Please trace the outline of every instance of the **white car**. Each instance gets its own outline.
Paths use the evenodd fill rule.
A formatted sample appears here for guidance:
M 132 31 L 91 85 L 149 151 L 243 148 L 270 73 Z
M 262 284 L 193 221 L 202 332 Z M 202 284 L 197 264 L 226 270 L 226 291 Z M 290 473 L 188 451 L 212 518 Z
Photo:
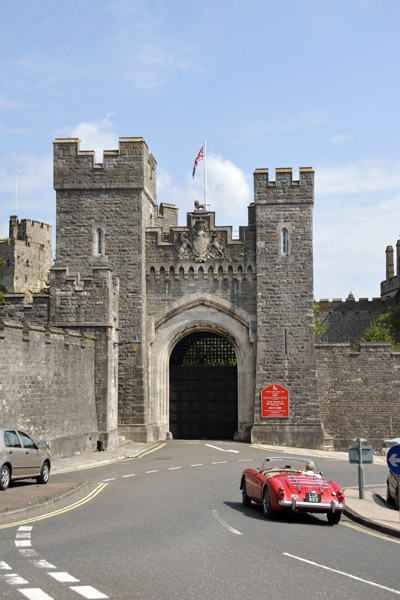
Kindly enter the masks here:
M 17 429 L 13 428 L 2 427 L 0 430 L 0 490 L 6 490 L 9 486 L 11 481 L 21 479 L 35 478 L 38 483 L 42 484 L 46 484 L 49 479 L 51 464 L 50 455 L 45 449 L 43 444 L 38 444 L 27 434 Z

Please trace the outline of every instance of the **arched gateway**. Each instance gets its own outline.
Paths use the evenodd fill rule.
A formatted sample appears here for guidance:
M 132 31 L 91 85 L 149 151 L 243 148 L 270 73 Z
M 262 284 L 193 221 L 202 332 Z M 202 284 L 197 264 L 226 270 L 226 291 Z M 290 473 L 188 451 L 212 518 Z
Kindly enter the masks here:
M 234 348 L 226 338 L 214 333 L 204 331 L 188 334 L 177 343 L 170 357 L 169 372 L 170 406 L 169 411 L 170 430 L 174 438 L 195 439 L 233 439 L 238 427 L 237 384 L 237 358 Z

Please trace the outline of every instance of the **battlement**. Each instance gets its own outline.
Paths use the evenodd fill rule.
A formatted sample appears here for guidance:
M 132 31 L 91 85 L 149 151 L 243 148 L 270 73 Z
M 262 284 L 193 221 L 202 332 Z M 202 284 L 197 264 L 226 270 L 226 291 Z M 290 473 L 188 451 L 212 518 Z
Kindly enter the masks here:
M 41 243 L 47 242 L 51 244 L 52 226 L 43 222 L 29 219 L 21 219 L 20 221 L 16 215 L 11 215 L 9 223 L 9 240 L 17 240 L 26 242 Z
M 156 162 L 152 154 L 150 154 L 145 140 L 141 137 L 130 137 L 128 138 L 119 138 L 119 150 L 107 150 L 103 152 L 103 163 L 95 163 L 95 151 L 80 151 L 80 140 L 76 138 L 58 138 L 53 142 L 54 152 L 54 190 L 64 190 L 87 189 L 141 189 L 146 188 L 151 196 L 155 196 L 156 190 Z
M 299 180 L 293 180 L 292 168 L 277 168 L 275 171 L 275 181 L 269 181 L 269 169 L 256 169 L 254 173 L 254 198 L 256 204 L 272 204 L 313 203 L 314 193 L 314 170 L 310 167 L 301 167 L 299 170 Z

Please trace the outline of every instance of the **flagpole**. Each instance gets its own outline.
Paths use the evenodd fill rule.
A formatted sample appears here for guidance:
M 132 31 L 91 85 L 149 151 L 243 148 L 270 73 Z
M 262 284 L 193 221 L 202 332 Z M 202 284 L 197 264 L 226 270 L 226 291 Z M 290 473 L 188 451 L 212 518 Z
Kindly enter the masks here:
M 206 164 L 206 140 L 204 140 L 204 147 L 203 145 L 204 151 L 204 198 L 205 210 L 207 210 L 206 205 L 207 207 L 207 183 Z

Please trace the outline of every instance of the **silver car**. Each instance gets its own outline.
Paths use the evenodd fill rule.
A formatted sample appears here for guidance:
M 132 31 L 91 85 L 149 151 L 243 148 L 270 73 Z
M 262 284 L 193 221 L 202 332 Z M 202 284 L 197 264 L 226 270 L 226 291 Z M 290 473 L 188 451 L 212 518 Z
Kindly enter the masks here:
M 34 440 L 27 434 L 14 428 L 4 427 L 0 429 L 0 490 L 6 490 L 9 486 L 11 481 L 20 479 L 35 478 L 38 483 L 42 484 L 46 484 L 49 479 L 51 464 L 50 456 L 45 449 L 43 444 L 36 444 Z

